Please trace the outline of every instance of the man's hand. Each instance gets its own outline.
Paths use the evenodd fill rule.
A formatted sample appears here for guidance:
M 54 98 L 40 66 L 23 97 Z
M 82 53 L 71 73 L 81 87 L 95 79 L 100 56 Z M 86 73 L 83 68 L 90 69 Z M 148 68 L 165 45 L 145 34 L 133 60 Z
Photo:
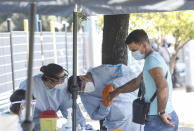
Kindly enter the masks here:
M 116 89 L 108 95 L 108 103 L 110 103 L 114 98 L 115 97 L 119 95 L 119 91 Z
M 167 113 L 163 113 L 165 114 L 160 115 L 161 120 L 167 125 L 173 127 L 175 126 L 175 124 L 170 122 L 171 118 L 172 119 Z

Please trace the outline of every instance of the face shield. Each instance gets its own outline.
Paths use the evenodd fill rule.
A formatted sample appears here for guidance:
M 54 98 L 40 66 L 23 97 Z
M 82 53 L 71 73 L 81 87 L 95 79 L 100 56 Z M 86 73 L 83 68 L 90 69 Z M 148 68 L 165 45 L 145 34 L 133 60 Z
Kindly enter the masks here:
M 80 93 L 90 93 L 95 91 L 95 87 L 93 82 L 86 78 L 83 78 L 82 80 Z
M 93 82 L 85 77 L 83 76 L 77 76 L 77 83 L 78 87 L 77 85 L 78 89 L 77 92 L 81 94 L 82 93 L 90 93 L 95 91 L 95 87 Z M 73 76 L 71 76 L 68 80 L 68 89 L 71 94 L 73 91 L 73 87 L 74 89 L 73 84 Z
M 20 121 L 24 121 L 25 120 L 26 108 L 26 100 L 21 100 L 23 101 L 16 101 L 11 103 L 11 105 L 16 104 L 20 104 L 20 108 L 19 115 Z M 31 103 L 31 109 L 30 116 L 33 117 L 34 113 L 35 106 L 36 102 L 36 100 L 32 100 Z

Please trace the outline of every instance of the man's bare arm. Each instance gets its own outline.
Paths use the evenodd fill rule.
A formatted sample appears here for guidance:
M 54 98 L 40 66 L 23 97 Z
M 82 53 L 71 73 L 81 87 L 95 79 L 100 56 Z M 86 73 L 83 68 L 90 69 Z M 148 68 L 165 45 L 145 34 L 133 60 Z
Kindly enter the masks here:
M 164 112 L 165 110 L 168 99 L 169 91 L 168 85 L 162 69 L 163 68 L 158 67 L 156 68 L 154 68 L 149 71 L 149 72 L 154 80 L 156 84 L 157 90 L 157 94 L 158 108 L 158 112 Z M 168 120 L 171 120 L 171 117 L 166 113 L 162 114 L 164 115 L 160 115 L 160 117 L 164 123 L 168 125 L 169 126 L 174 126 L 174 123 L 172 123 Z
M 135 91 L 136 89 L 140 87 L 140 83 L 142 75 L 142 73 L 136 78 L 135 78 L 122 86 L 116 89 L 116 91 L 117 89 L 119 93 L 127 93 Z
M 121 93 L 127 93 L 135 91 L 136 89 L 140 87 L 141 77 L 142 77 L 142 73 L 136 78 L 135 78 L 122 86 L 116 89 L 112 92 L 109 94 L 108 99 L 109 102 L 113 100 L 113 98 L 117 96 Z
M 158 112 L 162 112 L 165 111 L 166 105 L 167 104 L 168 96 L 169 91 L 167 82 L 164 75 L 162 68 L 158 67 L 156 68 L 154 68 L 149 71 L 149 72 L 154 80 L 156 84 L 157 89 L 157 93 L 158 107 Z

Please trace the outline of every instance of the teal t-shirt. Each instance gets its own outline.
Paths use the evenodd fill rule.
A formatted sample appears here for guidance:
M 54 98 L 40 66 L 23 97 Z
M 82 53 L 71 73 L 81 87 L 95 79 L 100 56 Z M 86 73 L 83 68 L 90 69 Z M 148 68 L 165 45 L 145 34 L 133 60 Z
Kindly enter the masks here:
M 174 110 L 172 104 L 172 81 L 171 76 L 169 71 L 169 67 L 167 65 L 164 60 L 158 52 L 153 51 L 150 55 L 146 57 L 144 65 L 143 73 L 143 77 L 145 86 L 145 101 L 148 102 L 149 102 L 151 98 L 155 92 L 157 88 L 154 80 L 148 71 L 154 68 L 159 67 L 163 69 L 164 77 L 167 73 L 167 81 L 169 89 L 169 93 L 168 100 L 165 111 L 166 113 L 170 113 Z M 151 104 L 150 107 L 149 115 L 157 115 L 158 113 L 157 96 Z

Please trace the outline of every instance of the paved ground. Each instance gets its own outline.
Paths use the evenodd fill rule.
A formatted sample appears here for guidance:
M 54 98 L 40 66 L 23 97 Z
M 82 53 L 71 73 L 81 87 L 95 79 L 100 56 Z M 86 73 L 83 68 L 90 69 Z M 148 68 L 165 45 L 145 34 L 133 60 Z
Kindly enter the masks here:
M 174 89 L 173 94 L 173 104 L 176 111 L 179 117 L 180 126 L 178 131 L 194 131 L 194 92 L 190 93 L 186 93 L 185 89 L 183 88 L 176 88 L 178 89 Z M 95 129 L 99 129 L 99 123 L 96 121 L 91 121 L 88 123 L 92 124 Z
M 194 131 L 194 101 L 193 103 L 194 97 L 194 92 L 188 93 L 186 92 L 184 88 L 176 88 L 178 89 L 174 89 L 173 96 L 173 103 L 175 110 L 177 113 L 179 117 L 179 122 L 180 124 L 179 131 Z
M 173 104 L 176 111 L 179 117 L 180 126 L 178 131 L 194 131 L 194 99 L 194 92 L 190 93 L 186 93 L 185 89 L 181 88 L 178 88 L 173 91 Z M 93 126 L 95 130 L 99 129 L 99 122 L 97 121 L 91 121 L 87 115 L 86 112 L 84 112 L 84 116 L 86 116 L 87 123 L 92 125 Z
M 180 127 L 178 131 L 194 131 L 194 128 L 184 127 Z

